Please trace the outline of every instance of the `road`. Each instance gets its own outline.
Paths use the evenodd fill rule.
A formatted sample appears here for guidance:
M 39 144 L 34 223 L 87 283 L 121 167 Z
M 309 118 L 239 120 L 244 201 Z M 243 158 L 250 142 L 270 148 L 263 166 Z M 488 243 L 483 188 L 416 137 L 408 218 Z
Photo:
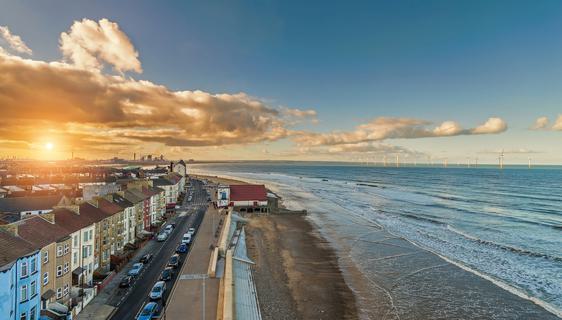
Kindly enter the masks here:
M 110 301 L 117 309 L 113 314 L 111 320 L 119 320 L 134 319 L 144 305 L 149 300 L 148 296 L 153 286 L 159 279 L 161 272 L 166 266 L 169 259 L 175 252 L 175 250 L 180 242 L 183 234 L 187 232 L 188 228 L 193 227 L 197 230 L 202 221 L 208 204 L 206 191 L 202 187 L 202 182 L 196 180 L 192 180 L 193 200 L 188 202 L 188 193 L 184 199 L 184 202 L 178 212 L 187 211 L 189 214 L 180 214 L 176 219 L 176 227 L 166 241 L 162 242 L 160 246 L 156 246 L 153 252 L 154 256 L 150 263 L 145 266 L 133 285 L 127 289 L 118 289 L 124 291 L 115 293 L 115 298 Z M 174 275 L 173 279 L 167 282 L 167 289 L 164 295 L 164 299 L 160 302 L 162 310 L 162 304 L 166 302 L 169 293 L 177 277 L 178 272 L 188 253 L 181 255 L 180 264 Z

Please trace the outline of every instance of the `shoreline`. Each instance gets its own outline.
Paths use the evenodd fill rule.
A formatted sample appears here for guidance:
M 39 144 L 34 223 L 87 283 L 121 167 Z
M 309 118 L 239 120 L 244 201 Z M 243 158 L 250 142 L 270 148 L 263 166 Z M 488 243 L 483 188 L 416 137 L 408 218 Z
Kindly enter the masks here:
M 313 214 L 306 219 L 322 239 L 330 240 L 328 244 L 337 255 L 335 259 L 346 284 L 354 296 L 356 317 L 363 319 L 379 318 L 396 319 L 441 319 L 458 318 L 475 319 L 486 318 L 509 319 L 559 319 L 559 314 L 532 299 L 518 295 L 488 278 L 475 273 L 452 261 L 405 238 L 394 235 L 380 225 L 366 222 L 351 213 L 340 215 L 325 215 L 325 211 L 343 210 L 338 207 L 326 207 L 324 201 L 312 201 L 309 196 L 302 197 L 283 186 L 278 193 L 288 192 L 289 196 L 283 200 L 306 206 Z M 237 183 L 246 183 L 228 175 L 225 179 Z M 251 183 L 269 184 L 267 180 L 262 179 Z M 353 233 L 358 236 L 349 238 Z
M 249 256 L 256 264 L 254 268 L 254 277 L 263 319 L 281 320 L 289 319 L 359 319 L 355 294 L 346 281 L 335 249 L 331 247 L 330 242 L 322 237 L 316 225 L 304 216 L 300 215 L 250 215 L 246 229 L 247 243 Z M 195 177 L 223 184 L 247 184 L 247 181 L 208 175 L 193 175 Z M 283 199 L 279 195 L 281 208 Z

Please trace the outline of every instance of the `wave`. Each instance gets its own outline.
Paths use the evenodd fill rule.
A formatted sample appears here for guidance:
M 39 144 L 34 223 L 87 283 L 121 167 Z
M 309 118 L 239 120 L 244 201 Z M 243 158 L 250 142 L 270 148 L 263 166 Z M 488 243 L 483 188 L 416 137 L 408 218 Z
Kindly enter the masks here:
M 529 295 L 522 290 L 518 288 L 507 283 L 497 279 L 489 275 L 480 272 L 461 263 L 457 262 L 442 255 L 430 249 L 414 244 L 421 248 L 431 252 L 435 254 L 444 260 L 464 270 L 472 273 L 482 278 L 491 282 L 497 286 L 519 297 L 530 301 L 538 305 L 544 309 L 558 317 L 562 318 L 562 310 L 556 307 L 551 304 L 536 297 Z
M 522 255 L 546 259 L 559 262 L 562 262 L 562 257 L 550 255 L 545 253 L 541 253 L 528 250 L 491 241 L 475 237 L 453 227 L 454 226 L 447 225 L 447 229 L 463 237 L 476 242 L 482 244 L 497 248 L 502 250 L 511 252 Z

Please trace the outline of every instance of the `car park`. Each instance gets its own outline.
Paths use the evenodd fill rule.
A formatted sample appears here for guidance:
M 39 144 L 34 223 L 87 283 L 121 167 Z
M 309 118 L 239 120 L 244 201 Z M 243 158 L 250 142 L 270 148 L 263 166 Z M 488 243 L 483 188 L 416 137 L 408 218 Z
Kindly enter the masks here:
M 143 268 L 144 264 L 139 262 L 140 263 L 137 263 L 133 264 L 132 268 L 129 270 L 127 274 L 134 277 L 139 275 Z
M 148 253 L 144 255 L 140 258 L 139 262 L 143 263 L 144 264 L 145 264 L 152 260 L 153 256 L 152 254 Z
M 168 233 L 164 232 L 161 232 L 157 237 L 157 241 L 161 242 L 166 240 L 168 236 Z
M 128 275 L 124 277 L 123 277 L 119 284 L 120 289 L 121 288 L 125 288 L 130 287 L 133 281 L 133 277 Z
M 160 276 L 160 280 L 163 281 L 167 281 L 171 280 L 174 273 L 173 268 L 169 267 L 166 267 L 162 272 Z
M 186 253 L 188 251 L 188 247 L 186 243 L 180 243 L 176 249 L 176 253 Z
M 155 302 L 150 302 L 145 305 L 137 318 L 137 320 L 150 320 L 155 317 L 158 313 L 159 309 L 158 304 Z
M 159 281 L 155 283 L 149 295 L 150 299 L 153 300 L 157 300 L 162 298 L 164 293 L 166 289 L 166 283 L 163 281 Z
M 170 257 L 168 264 L 169 267 L 177 268 L 179 265 L 179 255 L 177 254 L 175 254 Z

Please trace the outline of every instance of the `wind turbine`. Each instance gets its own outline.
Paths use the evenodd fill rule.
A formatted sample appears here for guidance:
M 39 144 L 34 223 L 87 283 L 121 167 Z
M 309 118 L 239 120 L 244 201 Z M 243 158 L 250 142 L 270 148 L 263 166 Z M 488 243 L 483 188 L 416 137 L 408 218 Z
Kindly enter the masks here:
M 399 167 L 399 156 L 397 153 L 396 158 L 396 167 Z
M 503 169 L 504 161 L 504 151 L 503 148 L 499 156 L 499 165 L 500 169 Z
M 531 159 L 529 156 L 528 161 L 528 168 L 531 169 Z

